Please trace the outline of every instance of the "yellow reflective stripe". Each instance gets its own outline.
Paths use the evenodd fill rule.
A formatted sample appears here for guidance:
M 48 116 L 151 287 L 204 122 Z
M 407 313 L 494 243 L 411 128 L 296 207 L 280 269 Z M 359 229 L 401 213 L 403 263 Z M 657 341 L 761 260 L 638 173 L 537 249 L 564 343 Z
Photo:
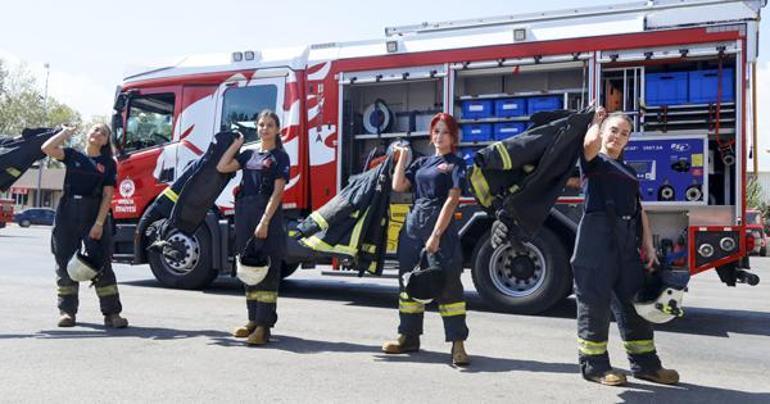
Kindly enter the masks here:
M 329 226 L 328 222 L 323 218 L 321 214 L 315 211 L 310 214 L 310 218 L 314 220 L 319 226 L 322 230 L 326 230 Z
M 511 193 L 512 194 L 517 192 L 520 188 L 516 183 L 509 188 L 509 193 Z
M 363 244 L 361 249 L 366 252 L 373 254 L 376 252 L 376 246 L 372 244 Z
M 500 156 L 503 163 L 503 169 L 508 170 L 512 168 L 512 162 L 509 154 L 506 148 L 501 141 L 493 144 L 494 146 Z
M 417 302 L 411 301 L 399 300 L 399 312 L 404 313 L 411 314 L 415 314 L 424 313 L 425 308 L 424 304 Z
M 96 288 L 96 292 L 99 297 L 102 297 L 114 295 L 118 294 L 118 290 L 117 285 L 112 284 L 114 285 L 110 285 Z
M 289 230 L 288 233 L 289 237 L 294 238 L 298 233 L 298 231 L 294 230 Z
M 655 351 L 654 341 L 652 339 L 648 340 L 642 340 L 624 341 L 624 346 L 627 353 L 632 354 L 643 354 L 653 352 Z
M 57 294 L 61 296 L 78 294 L 78 286 L 58 286 L 57 289 Z
M 442 317 L 446 317 L 457 316 L 466 314 L 466 302 L 459 302 L 457 303 L 447 304 L 443 304 L 439 305 L 439 312 Z
M 17 178 L 21 175 L 21 171 L 13 167 L 8 167 L 7 169 L 6 167 L 6 172 L 12 176 Z
M 602 342 L 598 342 L 590 341 L 579 338 L 577 339 L 580 353 L 587 355 L 601 355 L 606 353 L 607 349 L 607 341 Z
M 483 175 L 482 170 L 476 166 L 473 166 L 471 170 L 470 177 L 471 184 L 476 192 L 475 194 L 481 204 L 485 207 L 490 207 L 492 203 L 493 198 L 490 194 L 490 190 L 487 182 Z
M 173 202 L 176 203 L 178 199 L 178 194 L 170 187 L 166 187 L 162 194 L 164 196 Z
M 278 294 L 277 292 L 267 291 L 248 291 L 246 294 L 247 300 L 256 300 L 257 302 L 268 303 L 276 303 Z
M 310 237 L 301 239 L 300 242 L 306 246 L 316 251 L 325 252 L 335 254 L 341 254 L 348 255 L 352 257 L 358 253 L 358 244 L 360 236 L 365 220 L 363 219 L 357 221 L 351 233 L 350 240 L 350 244 L 346 245 L 341 244 L 333 246 L 327 243 L 315 235 Z M 368 214 L 370 209 L 367 209 L 364 214 L 364 219 Z

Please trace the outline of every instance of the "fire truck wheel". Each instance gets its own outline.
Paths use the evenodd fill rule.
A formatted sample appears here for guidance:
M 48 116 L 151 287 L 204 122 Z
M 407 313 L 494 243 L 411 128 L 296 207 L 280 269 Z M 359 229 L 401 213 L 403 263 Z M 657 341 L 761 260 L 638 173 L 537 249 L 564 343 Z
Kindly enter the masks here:
M 471 260 L 473 281 L 477 290 L 484 300 L 497 309 L 524 314 L 536 314 L 547 310 L 564 298 L 568 291 L 571 278 L 571 272 L 567 254 L 560 240 L 550 230 L 543 228 L 531 243 L 525 243 L 527 251 L 519 252 L 506 245 L 493 250 L 488 232 L 476 246 Z
M 200 226 L 196 232 L 190 237 L 176 230 L 170 231 L 166 240 L 168 244 L 161 252 L 156 249 L 148 249 L 148 260 L 152 271 L 157 280 L 166 287 L 185 289 L 202 289 L 211 284 L 217 275 L 217 271 L 212 270 L 211 247 L 210 236 L 206 226 Z
M 281 273 L 281 279 L 285 279 L 286 278 L 293 274 L 298 268 L 300 264 L 298 263 L 289 264 L 285 262 L 282 262 Z

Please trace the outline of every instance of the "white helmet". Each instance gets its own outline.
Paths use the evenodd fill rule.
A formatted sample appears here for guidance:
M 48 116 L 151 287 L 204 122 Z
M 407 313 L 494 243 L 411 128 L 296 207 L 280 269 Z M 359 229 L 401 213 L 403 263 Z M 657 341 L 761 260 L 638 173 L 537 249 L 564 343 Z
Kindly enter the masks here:
M 100 273 L 101 265 L 97 263 L 99 261 L 93 251 L 83 254 L 83 252 L 79 250 L 73 256 L 67 264 L 67 273 L 72 280 L 78 282 L 84 282 L 92 280 Z
M 254 254 L 246 254 L 245 252 L 254 240 L 252 238 L 243 250 L 246 250 L 237 257 L 237 268 L 236 275 L 245 285 L 252 286 L 259 284 L 267 276 L 271 261 L 270 257 L 265 254 L 260 253 Z
M 684 315 L 683 300 L 684 292 L 689 279 L 689 273 L 682 271 L 675 271 L 658 269 L 652 273 L 647 275 L 644 286 L 635 296 L 633 300 L 634 307 L 637 313 L 643 318 L 652 323 L 660 324 L 668 322 L 676 318 Z
M 684 291 L 670 287 L 665 287 L 658 297 L 651 301 L 638 301 L 634 302 L 634 307 L 637 313 L 643 318 L 652 323 L 662 324 L 670 321 L 685 314 L 682 305 Z

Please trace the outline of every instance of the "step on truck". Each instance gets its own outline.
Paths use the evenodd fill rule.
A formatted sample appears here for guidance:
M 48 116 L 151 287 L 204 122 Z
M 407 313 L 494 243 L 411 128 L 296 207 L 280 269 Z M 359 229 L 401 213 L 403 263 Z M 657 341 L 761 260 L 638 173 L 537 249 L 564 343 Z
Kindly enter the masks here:
M 220 274 L 233 275 L 233 188 L 240 180 L 239 174 L 230 182 L 194 236 L 171 231 L 167 240 L 184 253 L 169 257 L 147 249 L 151 223 L 142 220 L 145 210 L 209 145 L 214 134 L 235 124 L 248 127 L 262 108 L 274 109 L 281 117 L 283 142 L 293 164 L 283 203 L 290 228 L 339 192 L 350 176 L 361 172 L 371 151 L 398 139 L 407 140 L 418 153 L 430 153 L 428 126 L 431 116 L 441 111 L 453 114 L 461 124 L 460 154 L 470 162 L 478 149 L 525 131 L 531 114 L 552 109 L 580 110 L 595 99 L 610 111 L 624 111 L 634 121 L 633 135 L 624 158 L 638 171 L 643 202 L 654 229 L 656 245 L 676 268 L 695 274 L 715 268 L 724 284 L 757 283 L 758 277 L 749 270 L 748 253 L 756 242 L 745 229 L 747 156 L 756 143 L 756 70 L 760 12 L 767 1 L 660 0 L 518 15 L 385 28 L 384 37 L 368 41 L 336 42 L 281 49 L 246 49 L 182 58 L 178 63 L 131 72 L 120 84 L 112 122 L 118 162 L 118 188 L 111 205 L 116 229 L 114 261 L 135 264 L 148 263 L 159 281 L 169 287 L 204 288 Z M 527 244 L 528 252 L 490 246 L 489 231 L 493 219 L 466 194 L 456 214 L 465 259 L 479 293 L 492 307 L 523 313 L 541 313 L 572 293 L 570 259 L 583 202 L 578 178 L 571 180 L 541 231 Z M 330 257 L 312 253 L 291 239 L 283 268 L 285 277 L 297 269 L 331 262 Z M 395 253 L 397 236 L 411 200 L 407 193 L 392 196 L 388 251 Z M 256 131 L 246 129 L 246 148 L 255 147 Z

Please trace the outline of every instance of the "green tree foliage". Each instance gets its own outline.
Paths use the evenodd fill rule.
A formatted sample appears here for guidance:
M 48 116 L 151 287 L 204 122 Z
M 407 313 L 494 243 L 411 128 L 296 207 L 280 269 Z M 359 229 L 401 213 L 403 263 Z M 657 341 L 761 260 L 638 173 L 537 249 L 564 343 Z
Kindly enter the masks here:
M 48 113 L 46 117 L 46 104 L 43 92 L 40 85 L 26 66 L 22 64 L 14 70 L 6 69 L 4 64 L 0 60 L 0 134 L 7 135 L 18 135 L 22 129 L 29 127 L 35 127 L 54 126 L 64 124 L 70 124 L 79 125 L 82 120 L 80 114 L 75 110 L 51 97 L 48 98 Z

